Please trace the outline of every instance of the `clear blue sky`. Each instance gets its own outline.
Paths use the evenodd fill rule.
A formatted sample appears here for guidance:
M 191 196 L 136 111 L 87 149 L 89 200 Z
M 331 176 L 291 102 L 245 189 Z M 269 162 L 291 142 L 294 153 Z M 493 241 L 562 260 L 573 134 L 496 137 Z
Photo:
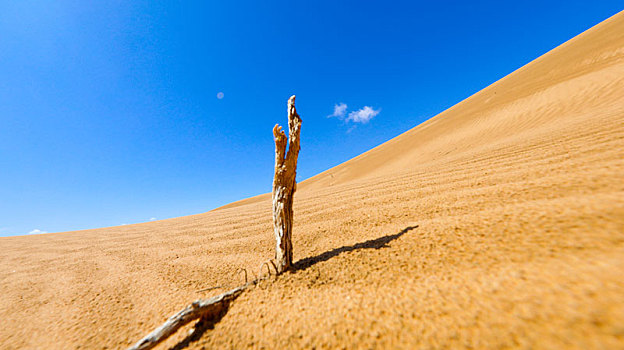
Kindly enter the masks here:
M 286 122 L 286 98 L 296 93 L 298 109 L 303 119 L 299 180 L 303 180 L 351 158 L 423 122 L 622 9 L 622 1 L 507 2 L 391 1 L 194 1 L 8 1 L 0 0 L 0 236 L 26 234 L 34 230 L 53 232 L 128 224 L 204 212 L 230 202 L 270 191 L 273 169 L 272 125 Z M 327 118 L 338 104 L 337 117 Z

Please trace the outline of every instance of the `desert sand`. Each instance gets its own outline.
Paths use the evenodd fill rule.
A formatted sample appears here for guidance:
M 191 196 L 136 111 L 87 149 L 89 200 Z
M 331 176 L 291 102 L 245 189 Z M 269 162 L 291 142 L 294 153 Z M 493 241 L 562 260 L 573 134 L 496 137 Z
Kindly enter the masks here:
M 380 146 L 301 183 L 295 198 L 294 257 L 297 269 L 243 293 L 214 327 L 187 339 L 189 326 L 162 344 L 159 349 L 248 348 L 469 348 L 624 349 L 624 11 L 597 25 L 435 117 Z M 216 295 L 245 282 L 238 269 L 258 272 L 263 263 L 274 256 L 270 195 L 257 196 L 202 214 L 148 223 L 73 232 L 0 238 L 0 349 L 127 348 L 194 299 Z M 210 286 L 224 288 L 197 292 Z

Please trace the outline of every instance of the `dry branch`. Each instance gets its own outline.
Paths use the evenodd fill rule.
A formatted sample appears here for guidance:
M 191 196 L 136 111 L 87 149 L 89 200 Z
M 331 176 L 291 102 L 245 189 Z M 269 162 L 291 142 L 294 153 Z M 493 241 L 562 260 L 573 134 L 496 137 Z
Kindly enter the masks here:
M 277 123 L 273 130 L 276 156 L 275 161 L 275 172 L 272 193 L 274 231 L 276 239 L 276 250 L 277 272 L 281 273 L 291 268 L 292 264 L 292 248 L 293 200 L 296 187 L 296 171 L 298 155 L 300 148 L 300 138 L 301 118 L 297 113 L 295 107 L 295 97 L 293 94 L 288 101 L 288 120 L 289 134 L 287 139 L 285 133 Z M 288 151 L 286 154 L 286 147 L 288 143 Z
M 169 318 L 164 324 L 157 328 L 145 337 L 129 348 L 128 350 L 144 350 L 151 349 L 172 335 L 180 328 L 196 319 L 212 319 L 216 318 L 229 307 L 229 303 L 235 299 L 246 289 L 250 286 L 256 284 L 256 280 L 209 299 L 200 299 L 195 301 L 182 310 Z

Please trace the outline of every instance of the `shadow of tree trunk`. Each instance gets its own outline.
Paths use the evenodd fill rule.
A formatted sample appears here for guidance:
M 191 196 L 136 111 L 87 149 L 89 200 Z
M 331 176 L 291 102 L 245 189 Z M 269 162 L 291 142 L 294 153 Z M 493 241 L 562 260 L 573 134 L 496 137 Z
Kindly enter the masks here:
M 388 246 L 390 242 L 397 239 L 406 233 L 418 227 L 418 225 L 413 226 L 409 226 L 397 233 L 392 235 L 388 235 L 352 245 L 333 249 L 316 256 L 304 258 L 296 262 L 293 267 L 293 271 L 302 271 L 320 262 L 326 261 L 343 253 L 361 249 L 380 249 Z
M 406 233 L 418 227 L 418 225 L 413 226 L 409 226 L 397 233 L 392 235 L 388 235 L 352 245 L 333 249 L 316 256 L 305 258 L 300 260 L 293 265 L 293 271 L 302 271 L 320 262 L 326 261 L 342 253 L 362 249 L 380 249 L 388 246 L 390 242 L 397 239 Z M 229 308 L 229 304 L 218 314 L 211 318 L 203 318 L 195 324 L 193 332 L 177 344 L 168 350 L 182 350 L 188 347 L 192 343 L 198 341 L 208 330 L 212 330 L 215 326 L 225 315 Z

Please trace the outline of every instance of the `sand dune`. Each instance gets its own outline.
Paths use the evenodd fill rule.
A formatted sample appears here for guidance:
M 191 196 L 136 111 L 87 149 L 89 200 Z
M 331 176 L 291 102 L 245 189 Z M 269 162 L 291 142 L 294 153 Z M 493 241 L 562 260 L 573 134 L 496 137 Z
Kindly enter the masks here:
M 160 347 L 213 348 L 438 348 L 461 347 L 486 348 L 624 348 L 624 88 L 624 13 L 620 13 L 578 36 L 439 115 L 380 146 L 301 183 L 296 196 L 294 241 L 297 270 L 243 294 L 215 327 L 186 345 L 182 331 Z M 197 293 L 200 289 L 213 286 L 233 287 L 243 281 L 236 269 L 256 270 L 274 253 L 269 199 L 267 194 L 234 203 L 208 213 L 142 224 L 74 232 L 0 239 L 0 288 L 0 348 L 125 348 L 190 301 L 223 292 L 219 289 Z

